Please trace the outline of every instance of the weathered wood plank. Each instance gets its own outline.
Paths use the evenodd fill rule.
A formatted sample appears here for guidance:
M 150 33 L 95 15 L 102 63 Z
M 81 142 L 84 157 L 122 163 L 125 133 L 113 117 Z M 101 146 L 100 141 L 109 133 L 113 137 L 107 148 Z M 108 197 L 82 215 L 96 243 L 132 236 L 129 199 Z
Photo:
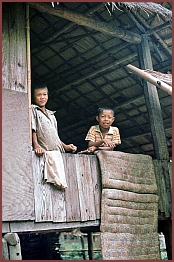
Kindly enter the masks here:
M 95 207 L 95 203 L 94 199 L 92 182 L 90 164 L 90 159 L 88 155 L 75 155 L 76 164 L 76 168 L 78 185 L 78 189 L 80 205 L 81 217 L 81 221 L 90 220 L 95 220 L 96 218 Z
M 65 222 L 66 220 L 66 214 L 65 197 L 65 191 L 63 190 L 58 189 L 56 186 L 52 185 L 50 185 L 51 193 L 52 206 L 53 218 L 53 222 Z
M 99 164 L 97 156 L 95 156 L 91 155 L 90 157 L 89 155 L 90 161 L 91 175 L 93 188 L 94 204 L 96 216 L 96 219 L 100 219 L 101 201 L 101 186 L 102 188 L 101 180 L 101 176 Z
M 166 138 L 164 126 L 162 116 L 159 98 L 158 95 L 156 86 L 155 86 L 148 82 L 144 81 L 144 92 L 146 103 L 147 108 L 150 121 L 151 132 L 154 146 L 155 156 L 156 159 L 164 160 L 168 160 L 169 162 L 169 155 Z M 142 34 L 142 49 L 138 51 L 140 55 L 141 67 L 143 69 L 148 69 L 153 70 L 152 60 L 149 47 L 148 36 L 144 34 L 143 36 Z
M 2 225 L 2 233 L 6 233 L 10 232 L 10 223 L 8 222 L 3 222 Z
M 3 89 L 2 92 L 2 217 L 3 221 L 18 220 L 27 220 L 34 219 L 34 193 L 33 186 L 31 165 L 32 161 L 31 156 L 31 151 L 29 129 L 28 102 L 28 98 L 26 93 L 19 92 L 6 89 Z M 8 105 L 10 100 L 10 106 Z
M 26 45 L 25 12 L 25 3 L 15 3 L 17 4 L 9 3 L 5 3 L 3 6 L 3 37 L 2 36 L 3 41 L 2 46 L 3 44 L 3 66 L 2 70 L 3 74 L 3 79 L 2 83 L 4 88 L 23 92 L 27 93 L 27 71 L 26 62 L 27 64 L 26 57 Z
M 8 246 L 9 250 L 9 260 L 22 260 L 21 249 L 20 242 L 20 240 L 18 244 L 14 246 L 10 245 Z
M 80 206 L 79 201 L 78 188 L 76 170 L 75 159 L 75 155 L 68 153 L 64 153 L 66 154 L 62 154 L 63 159 L 65 167 L 65 171 L 67 184 L 67 189 L 66 187 L 65 192 L 66 212 L 66 220 L 67 222 L 74 221 L 80 221 Z
M 99 190 L 100 188 L 99 184 L 100 182 L 98 177 L 97 160 L 95 156 L 92 157 L 96 159 L 92 163 L 94 166 L 92 174 L 91 169 L 92 171 L 90 160 L 91 156 L 67 154 L 67 153 L 62 154 L 63 159 L 65 167 L 66 180 L 68 186 L 65 190 L 61 190 L 51 184 L 47 183 L 45 184 L 43 177 L 44 160 L 43 157 L 37 157 L 33 151 L 33 178 L 34 184 L 35 206 L 35 221 L 38 222 L 49 221 L 58 222 L 62 222 L 93 220 L 100 217 L 100 210 L 97 211 L 98 216 L 96 217 L 96 210 L 100 208 L 100 194 Z
M 9 260 L 9 256 L 8 247 L 6 240 L 3 238 L 2 239 L 2 260 Z
M 49 186 L 49 185 L 44 182 L 43 170 L 44 168 L 44 161 L 43 157 L 40 157 L 36 156 L 35 152 L 32 152 L 32 160 L 33 174 L 34 188 L 35 208 L 35 220 L 36 222 L 47 221 L 53 221 L 52 207 L 51 198 L 51 192 Z
M 171 217 L 172 211 L 172 201 L 171 197 L 172 195 L 171 190 L 172 192 L 171 177 L 171 173 L 170 175 L 171 170 L 172 169 L 168 167 L 171 167 L 168 162 L 168 161 L 153 160 L 154 168 L 156 179 L 157 186 L 158 190 L 159 200 L 159 217 L 162 218 Z
M 99 227 L 100 223 L 100 220 L 96 220 L 94 221 L 86 221 L 68 222 L 55 222 L 57 223 L 51 222 L 42 222 L 38 223 L 33 221 L 26 221 L 10 222 L 10 227 L 12 232 L 40 232 L 59 231 L 70 231 L 75 228 L 88 228 Z

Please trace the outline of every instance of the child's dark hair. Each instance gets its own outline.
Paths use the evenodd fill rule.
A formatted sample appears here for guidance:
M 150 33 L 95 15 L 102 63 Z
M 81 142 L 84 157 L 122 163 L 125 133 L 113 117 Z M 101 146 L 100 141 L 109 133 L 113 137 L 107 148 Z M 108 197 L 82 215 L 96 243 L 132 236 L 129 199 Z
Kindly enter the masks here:
M 47 89 L 48 91 L 48 88 L 46 84 L 42 83 L 35 83 L 32 87 L 33 92 L 34 94 L 34 90 L 41 89 Z
M 49 93 L 48 88 L 46 85 L 47 84 L 41 83 L 35 83 L 34 85 L 33 83 L 32 90 L 32 102 L 34 102 L 34 91 L 40 89 L 47 89 L 47 93 Z
M 106 107 L 101 107 L 97 109 L 97 116 L 99 116 L 104 110 L 108 110 L 112 112 L 113 116 L 114 116 L 114 110 L 110 108 Z

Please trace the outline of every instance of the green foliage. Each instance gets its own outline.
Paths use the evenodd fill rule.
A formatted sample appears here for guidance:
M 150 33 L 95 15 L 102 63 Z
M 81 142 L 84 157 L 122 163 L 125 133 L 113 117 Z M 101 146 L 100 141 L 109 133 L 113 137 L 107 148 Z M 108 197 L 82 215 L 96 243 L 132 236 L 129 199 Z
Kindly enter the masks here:
M 94 252 L 94 260 L 102 260 L 103 258 L 102 257 L 102 253 L 100 252 Z
M 82 244 L 79 236 L 68 236 L 68 235 L 62 240 L 61 245 L 60 252 L 62 260 L 84 260 L 84 253 L 85 255 L 86 260 L 90 260 L 89 259 L 88 251 L 81 251 L 82 247 Z M 102 253 L 98 251 L 93 253 L 94 257 L 94 260 L 102 260 Z M 88 245 L 87 236 L 83 236 L 83 239 L 84 249 L 88 250 Z M 99 239 L 95 239 L 93 248 L 99 248 L 100 246 L 100 239 L 98 238 Z M 61 248 L 62 249 L 68 250 L 67 251 L 65 252 L 61 252 Z M 73 251 L 68 251 L 69 250 L 71 250 Z

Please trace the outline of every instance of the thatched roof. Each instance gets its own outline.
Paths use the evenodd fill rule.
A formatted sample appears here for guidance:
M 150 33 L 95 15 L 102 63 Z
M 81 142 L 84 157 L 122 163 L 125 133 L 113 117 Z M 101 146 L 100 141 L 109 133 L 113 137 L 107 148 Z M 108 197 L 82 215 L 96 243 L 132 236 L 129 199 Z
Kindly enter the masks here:
M 58 120 L 59 132 L 61 138 L 64 142 L 77 144 L 79 150 L 84 150 L 88 144 L 84 140 L 88 130 L 91 125 L 97 124 L 95 119 L 96 109 L 100 106 L 109 106 L 115 110 L 116 118 L 114 125 L 120 129 L 122 144 L 116 149 L 124 152 L 148 154 L 154 157 L 154 151 L 150 128 L 149 118 L 143 91 L 143 83 L 140 78 L 128 72 L 125 66 L 130 63 L 140 69 L 138 50 L 143 34 L 148 35 L 153 67 L 153 73 L 158 72 L 165 75 L 172 74 L 172 27 L 170 22 L 172 15 L 172 3 L 168 2 L 154 3 L 150 2 L 138 3 L 130 2 L 116 3 L 118 7 L 112 10 L 112 6 L 106 3 L 84 2 L 62 2 L 53 6 L 49 3 L 42 3 L 30 2 L 31 55 L 32 65 L 32 81 L 41 80 L 47 84 L 50 92 L 48 107 L 56 112 L 56 116 Z M 171 96 L 162 90 L 158 90 L 168 147 L 171 156 L 171 130 L 172 102 Z
M 150 13 L 155 13 L 162 16 L 170 18 L 172 18 L 172 11 L 164 7 L 160 4 L 152 2 L 121 2 L 123 3 L 118 3 L 118 5 L 123 6 L 124 6 L 129 9 L 135 12 L 143 11 L 144 12 L 149 16 Z M 117 3 L 111 3 L 114 5 Z

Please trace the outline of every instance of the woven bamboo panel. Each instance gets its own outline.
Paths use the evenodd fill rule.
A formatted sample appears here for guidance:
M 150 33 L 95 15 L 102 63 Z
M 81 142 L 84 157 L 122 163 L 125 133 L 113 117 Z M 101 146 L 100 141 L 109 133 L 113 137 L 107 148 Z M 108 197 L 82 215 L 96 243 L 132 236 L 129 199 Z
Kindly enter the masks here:
M 101 239 L 103 259 L 124 260 L 156 260 L 160 259 L 157 227 L 158 223 L 158 197 L 156 191 L 156 184 L 151 157 L 142 155 L 136 155 L 119 152 L 106 152 L 99 151 L 97 154 L 99 161 L 101 170 L 103 191 L 102 189 L 101 208 Z

